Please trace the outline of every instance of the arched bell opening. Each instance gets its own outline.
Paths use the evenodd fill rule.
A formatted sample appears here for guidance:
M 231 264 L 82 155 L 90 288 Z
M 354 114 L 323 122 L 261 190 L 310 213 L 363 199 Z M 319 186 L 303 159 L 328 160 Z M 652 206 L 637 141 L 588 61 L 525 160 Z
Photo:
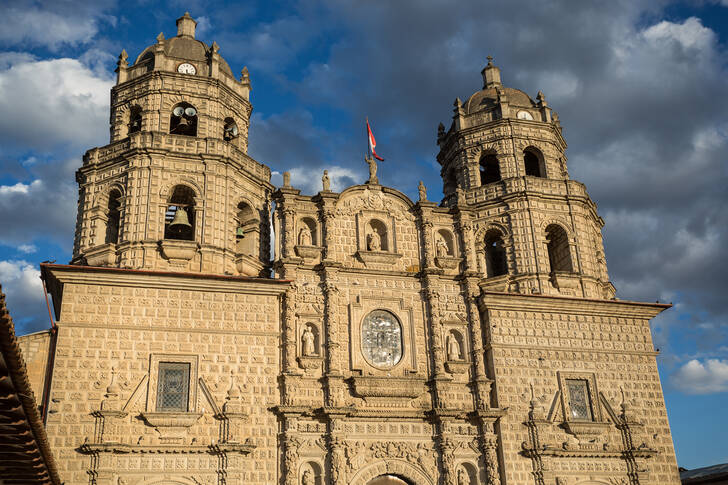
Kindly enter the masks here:
M 198 113 L 195 107 L 188 103 L 178 103 L 173 109 L 170 118 L 170 134 L 175 134 L 187 136 L 197 136 Z
M 120 208 L 121 203 L 120 201 L 121 195 L 120 191 L 116 189 L 112 189 L 109 194 L 107 208 L 107 221 L 105 239 L 105 243 L 110 243 L 114 244 L 118 243 L 120 227 L 120 217 L 121 219 Z
M 550 272 L 570 272 L 573 270 L 570 253 L 568 236 L 564 228 L 556 224 L 551 224 L 546 229 L 546 235 L 547 249 L 550 268 Z
M 129 116 L 128 131 L 129 134 L 141 131 L 142 125 L 142 110 L 140 106 L 135 106 L 131 108 Z
M 502 234 L 496 229 L 491 229 L 485 233 L 485 242 L 486 270 L 487 277 L 494 277 L 507 274 L 508 270 L 505 247 Z
M 226 117 L 224 121 L 223 132 L 223 139 L 226 141 L 231 141 L 239 136 L 239 129 L 234 119 L 230 117 Z
M 480 169 L 480 180 L 482 186 L 490 183 L 496 182 L 501 180 L 501 176 L 498 158 L 494 153 L 486 153 L 481 156 L 479 165 Z
M 235 241 L 236 253 L 239 255 L 244 255 L 253 257 L 257 257 L 257 250 L 260 233 L 260 221 L 252 207 L 245 202 L 240 202 L 237 206 L 236 219 Z
M 165 215 L 165 239 L 182 240 L 186 240 L 190 241 L 194 240 L 195 214 L 195 209 L 194 192 L 191 188 L 184 185 L 177 185 L 173 189 L 167 205 L 167 209 Z
M 530 147 L 525 149 L 523 153 L 525 172 L 527 176 L 531 176 L 545 178 L 546 174 L 543 155 L 537 148 Z

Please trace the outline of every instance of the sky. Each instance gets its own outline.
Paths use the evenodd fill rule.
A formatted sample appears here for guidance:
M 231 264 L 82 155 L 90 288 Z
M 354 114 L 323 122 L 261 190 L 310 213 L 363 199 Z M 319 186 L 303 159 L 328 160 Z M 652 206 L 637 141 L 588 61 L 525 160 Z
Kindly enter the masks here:
M 556 1 L 333 0 L 224 2 L 220 1 L 24 1 L 7 0 L 0 5 L 0 255 L 0 282 L 20 335 L 49 327 L 38 264 L 45 260 L 70 261 L 77 199 L 74 175 L 86 150 L 109 142 L 109 95 L 118 54 L 125 48 L 132 62 L 162 31 L 167 38 L 176 35 L 175 19 L 187 11 L 198 20 L 197 39 L 220 44 L 220 52 L 236 74 L 247 65 L 253 87 L 249 154 L 273 169 L 273 183 L 280 185 L 282 171 L 290 171 L 293 185 L 310 194 L 319 191 L 322 170 L 328 169 L 335 191 L 366 180 L 364 119 L 368 116 L 378 140 L 377 152 L 387 159 L 379 167 L 380 183 L 397 187 L 416 200 L 418 180 L 426 183 L 431 201 L 441 197 L 436 138 L 438 122 L 449 126 L 454 98 L 465 99 L 483 86 L 480 72 L 490 54 L 502 71 L 503 83 L 534 95 L 541 90 L 562 121 L 571 178 L 584 182 L 606 223 L 603 234 L 610 275 L 621 299 L 672 302 L 675 306 L 652 321 L 653 337 L 679 465 L 688 468 L 728 462 L 725 434 L 728 429 L 728 245 L 728 63 L 728 0 L 675 2 L 658 0 Z

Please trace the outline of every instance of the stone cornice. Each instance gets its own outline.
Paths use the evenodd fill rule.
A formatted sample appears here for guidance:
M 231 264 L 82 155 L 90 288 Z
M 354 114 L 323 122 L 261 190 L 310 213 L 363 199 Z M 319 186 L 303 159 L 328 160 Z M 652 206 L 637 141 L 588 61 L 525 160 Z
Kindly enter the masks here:
M 487 291 L 483 291 L 479 304 L 489 310 L 500 310 L 531 311 L 551 313 L 574 313 L 595 315 L 628 317 L 646 319 L 650 319 L 667 309 L 672 308 L 671 304 L 637 302 L 624 300 L 601 300 L 561 296 L 539 295 L 528 295 Z
M 201 287 L 209 290 L 247 292 L 275 295 L 283 293 L 290 284 L 291 280 L 186 272 L 170 272 L 154 270 L 137 270 L 116 268 L 51 264 L 41 263 L 42 276 L 54 279 L 61 283 L 81 283 L 102 284 L 106 283 L 122 286 L 136 286 L 143 285 L 168 289 L 197 289 Z

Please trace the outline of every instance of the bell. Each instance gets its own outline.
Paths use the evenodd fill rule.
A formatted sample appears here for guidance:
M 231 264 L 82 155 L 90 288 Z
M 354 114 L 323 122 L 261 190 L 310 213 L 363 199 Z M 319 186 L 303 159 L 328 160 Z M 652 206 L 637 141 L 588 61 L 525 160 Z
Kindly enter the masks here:
M 185 231 L 190 230 L 192 227 L 189 221 L 187 212 L 183 207 L 178 207 L 176 211 L 175 210 L 175 215 L 169 227 L 170 231 L 181 233 Z

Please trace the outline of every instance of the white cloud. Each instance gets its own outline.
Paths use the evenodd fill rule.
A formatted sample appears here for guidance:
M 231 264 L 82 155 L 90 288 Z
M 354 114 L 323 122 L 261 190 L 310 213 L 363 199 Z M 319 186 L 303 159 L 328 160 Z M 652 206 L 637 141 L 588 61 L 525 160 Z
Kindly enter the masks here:
M 706 360 L 704 364 L 694 358 L 682 366 L 672 377 L 672 385 L 683 392 L 690 394 L 708 394 L 728 391 L 728 360 L 710 359 Z
M 646 29 L 643 33 L 644 37 L 650 42 L 654 44 L 673 41 L 679 43 L 683 48 L 703 50 L 709 49 L 715 41 L 715 34 L 710 28 L 704 27 L 699 19 L 695 17 L 690 17 L 682 23 L 675 23 L 667 21 L 663 21 Z
M 31 241 L 42 238 L 51 240 L 65 247 L 69 247 L 72 243 L 77 194 L 69 177 L 68 181 L 53 180 L 52 184 L 48 184 L 39 179 L 27 184 L 19 183 L 9 186 L 0 186 L 0 218 L 3 222 L 3 229 L 0 233 L 0 244 L 13 246 L 27 244 Z
M 0 54 L 0 112 L 4 114 L 0 119 L 0 142 L 6 146 L 27 146 L 36 150 L 52 148 L 61 144 L 88 148 L 108 141 L 109 91 L 113 84 L 112 74 L 92 69 L 77 59 L 65 58 L 38 60 L 27 55 L 15 53 Z M 99 57 L 97 52 L 93 58 Z
M 0 264 L 0 283 L 5 294 L 9 311 L 16 324 L 16 332 L 21 333 L 38 330 L 47 327 L 48 323 L 40 272 L 35 266 L 24 260 L 2 260 Z
M 3 27 L 0 31 L 0 42 L 8 44 L 29 44 L 33 46 L 44 46 L 54 50 L 63 45 L 78 45 L 90 42 L 97 33 L 99 28 L 99 21 L 103 19 L 113 23 L 113 17 L 103 16 L 100 11 L 91 11 L 82 9 L 74 10 L 73 15 L 68 12 L 55 12 L 45 8 L 41 9 L 35 6 L 17 5 L 0 9 L 3 17 Z
M 22 244 L 17 247 L 18 251 L 28 254 L 31 254 L 37 252 L 37 248 L 35 245 L 31 244 Z

